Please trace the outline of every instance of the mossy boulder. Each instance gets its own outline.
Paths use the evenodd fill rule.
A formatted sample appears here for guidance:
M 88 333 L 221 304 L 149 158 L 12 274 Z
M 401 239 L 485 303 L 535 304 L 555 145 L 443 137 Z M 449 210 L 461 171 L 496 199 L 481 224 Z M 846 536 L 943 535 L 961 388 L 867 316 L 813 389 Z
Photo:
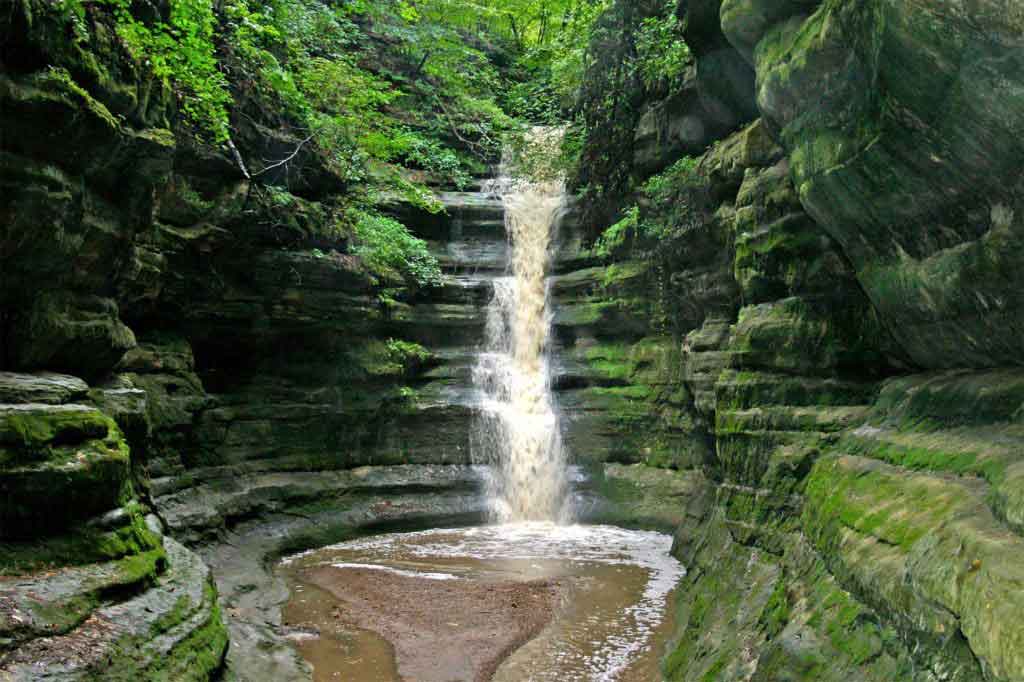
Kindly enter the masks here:
M 983 367 L 1019 364 L 1022 356 L 1021 241 L 1024 234 L 1020 160 L 1024 154 L 1024 17 L 1014 3 L 1003 0 L 953 3 L 942 7 L 916 2 L 828 0 L 807 16 L 782 10 L 799 2 L 764 3 L 775 15 L 747 37 L 733 30 L 738 42 L 757 41 L 754 55 L 758 73 L 758 103 L 767 123 L 789 153 L 793 178 L 806 211 L 839 243 L 872 304 L 912 361 L 924 368 Z
M 52 405 L 27 404 L 0 407 L 0 525 L 0 538 L 22 538 L 51 534 L 71 524 L 115 508 L 129 501 L 131 493 L 129 450 L 118 427 L 111 419 L 94 408 L 81 405 Z
M 877 323 L 855 298 L 847 309 L 798 297 L 789 298 L 744 308 L 732 332 L 729 348 L 734 354 L 733 367 L 754 370 L 773 369 L 814 376 L 833 376 L 837 370 L 884 368 L 887 362 L 877 346 L 879 334 Z
M 798 294 L 842 300 L 853 300 L 860 295 L 853 275 L 835 244 L 803 210 L 789 176 L 788 162 L 783 161 L 770 168 L 747 172 L 736 198 L 734 275 L 741 288 L 744 304 L 754 304 L 768 302 Z
M 928 653 L 934 666 L 950 670 L 951 679 L 983 679 L 1014 681 L 1024 674 L 1024 624 L 1016 615 L 1024 606 L 1019 586 L 1024 580 L 1024 540 L 1001 525 L 985 504 L 983 487 L 968 480 L 955 480 L 935 475 L 906 472 L 888 464 L 856 457 L 840 456 L 819 461 L 808 482 L 804 522 L 806 532 L 839 578 L 916 640 Z

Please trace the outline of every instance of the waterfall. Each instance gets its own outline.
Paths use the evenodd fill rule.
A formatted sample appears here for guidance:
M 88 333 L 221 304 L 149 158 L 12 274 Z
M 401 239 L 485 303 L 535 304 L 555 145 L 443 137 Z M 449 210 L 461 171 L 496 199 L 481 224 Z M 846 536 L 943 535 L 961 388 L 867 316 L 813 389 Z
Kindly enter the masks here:
M 492 299 L 488 308 L 484 348 L 473 371 L 473 382 L 486 396 L 474 428 L 472 446 L 474 462 L 490 465 L 487 492 L 491 516 L 496 522 L 537 521 L 568 522 L 570 515 L 566 460 L 550 384 L 549 347 L 551 320 L 547 272 L 558 219 L 565 204 L 564 183 L 561 179 L 534 181 L 511 177 L 504 162 L 502 176 L 491 186 L 501 195 L 505 210 L 505 224 L 510 244 L 510 275 L 494 280 Z M 561 132 L 550 129 L 536 129 L 534 137 L 550 137 Z

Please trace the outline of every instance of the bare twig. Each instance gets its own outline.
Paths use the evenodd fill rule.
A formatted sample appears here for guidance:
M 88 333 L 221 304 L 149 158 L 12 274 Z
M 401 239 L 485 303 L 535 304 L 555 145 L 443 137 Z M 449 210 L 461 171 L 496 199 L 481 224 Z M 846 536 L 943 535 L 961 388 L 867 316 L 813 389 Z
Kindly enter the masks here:
M 256 177 L 276 168 L 286 165 L 296 157 L 304 145 L 308 143 L 315 135 L 315 131 L 301 141 L 299 143 L 292 153 L 285 158 L 271 164 L 254 173 L 252 177 Z
M 428 60 L 432 54 L 432 51 L 427 50 L 424 54 L 418 65 L 415 70 L 413 76 L 413 80 L 418 79 L 422 72 Z

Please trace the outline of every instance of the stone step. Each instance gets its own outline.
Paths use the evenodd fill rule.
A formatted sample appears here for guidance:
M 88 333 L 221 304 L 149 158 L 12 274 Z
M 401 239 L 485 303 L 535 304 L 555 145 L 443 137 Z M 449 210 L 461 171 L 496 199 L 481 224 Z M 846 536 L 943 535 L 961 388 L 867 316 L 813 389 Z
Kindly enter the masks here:
M 1024 535 L 1024 424 L 1008 423 L 999 425 L 953 427 L 945 429 L 912 428 L 900 429 L 885 425 L 877 426 L 866 424 L 846 434 L 833 449 L 837 452 L 879 460 L 911 470 L 982 478 L 993 487 L 986 499 L 995 514 L 1019 535 Z
M 486 242 L 475 242 L 459 241 L 433 247 L 431 252 L 444 272 L 448 273 L 457 272 L 489 272 L 497 276 L 507 271 L 509 263 L 509 250 L 506 242 L 502 241 Z
M 82 681 L 101 679 L 124 682 L 149 679 L 196 681 L 206 679 L 219 667 L 227 646 L 227 636 L 222 622 L 210 571 L 196 555 L 172 539 L 164 538 L 168 567 L 151 588 L 126 600 L 96 609 L 88 619 L 66 634 L 33 639 L 0 660 L 0 678 L 13 682 Z
M 1005 529 L 985 503 L 987 484 L 977 479 L 910 471 L 864 457 L 842 455 L 818 460 L 806 484 L 803 529 L 847 588 L 894 618 L 901 630 L 955 644 L 958 630 L 989 677 L 1000 680 L 1024 679 L 1024 592 L 1024 539 Z
M 851 406 L 813 407 L 769 406 L 737 410 L 724 410 L 720 408 L 716 414 L 716 432 L 720 435 L 726 433 L 734 434 L 738 433 L 759 434 L 769 431 L 782 431 L 824 433 L 832 433 L 845 431 L 864 422 L 870 411 L 870 407 L 863 405 Z
M 0 644 L 0 651 L 19 646 L 32 639 L 66 634 L 86 620 L 104 599 L 114 594 L 137 590 L 156 578 L 164 569 L 166 558 L 164 550 L 159 548 L 113 561 L 66 568 L 23 577 L 0 577 Z
M 27 374 L 8 372 L 0 372 L 0 404 L 25 403 L 59 404 L 81 399 L 85 397 L 89 387 L 84 381 L 74 376 L 45 372 Z
M 165 483 L 162 489 L 175 491 L 157 496 L 156 503 L 171 532 L 180 537 L 197 540 L 219 533 L 238 520 L 293 509 L 307 503 L 326 502 L 358 497 L 371 500 L 383 498 L 403 489 L 441 493 L 450 490 L 474 490 L 479 484 L 479 476 L 468 466 L 380 465 L 337 471 L 274 471 L 277 461 L 261 461 L 239 466 L 208 468 L 194 473 L 204 483 L 175 490 L 175 486 Z
M 450 217 L 454 220 L 503 220 L 505 210 L 502 199 L 494 194 L 477 192 L 449 192 L 438 192 L 437 197 Z
M 877 383 L 870 381 L 859 381 L 754 371 L 721 370 L 725 365 L 718 362 L 719 371 L 716 375 L 715 392 L 719 404 L 740 409 L 765 405 L 812 406 L 851 405 L 866 404 L 870 402 L 877 390 Z M 691 356 L 696 367 L 701 367 L 701 357 L 709 356 L 709 365 L 716 365 L 708 354 L 696 354 Z
M 128 447 L 114 421 L 92 406 L 71 404 L 65 405 L 25 404 L 0 406 L 0 538 L 34 537 L 59 531 L 77 520 L 83 520 L 119 506 L 130 495 L 130 468 Z

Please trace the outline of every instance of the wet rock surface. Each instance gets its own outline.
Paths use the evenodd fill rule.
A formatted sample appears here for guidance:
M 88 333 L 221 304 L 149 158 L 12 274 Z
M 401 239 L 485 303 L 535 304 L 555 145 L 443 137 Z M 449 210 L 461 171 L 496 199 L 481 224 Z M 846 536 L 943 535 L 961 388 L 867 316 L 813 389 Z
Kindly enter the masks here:
M 1014 2 L 693 0 L 677 6 L 695 59 L 680 93 L 638 93 L 617 145 L 637 182 L 691 155 L 685 193 L 645 210 L 656 222 L 691 204 L 702 208 L 654 254 L 599 255 L 587 247 L 604 225 L 580 223 L 588 207 L 577 205 L 563 223 L 553 283 L 556 389 L 571 452 L 591 470 L 583 517 L 676 531 L 675 553 L 690 569 L 677 594 L 678 629 L 662 670 L 672 680 L 872 680 L 1016 682 L 1024 677 L 1021 589 L 1024 511 L 1021 273 L 1022 12 Z M 386 529 L 472 523 L 482 511 L 468 457 L 475 395 L 470 375 L 492 278 L 502 275 L 507 246 L 499 201 L 483 192 L 441 192 L 446 213 L 429 217 L 404 204 L 390 207 L 429 242 L 446 275 L 444 285 L 381 302 L 382 289 L 336 239 L 324 238 L 334 177 L 313 157 L 286 208 L 256 191 L 226 152 L 196 148 L 171 132 L 178 113 L 169 87 L 129 67 L 111 36 L 90 23 L 90 47 L 66 40 L 47 4 L 31 0 L 0 14 L 0 28 L 19 56 L 0 77 L 0 220 L 0 361 L 0 674 L 16 679 L 210 679 L 309 679 L 280 619 L 288 591 L 267 564 L 282 554 Z M 295 141 L 258 125 L 240 124 L 238 141 L 247 152 L 291 148 Z
M 637 265 L 637 254 L 616 254 L 611 266 L 564 272 L 564 295 L 575 307 L 587 302 L 591 316 L 567 316 L 565 336 L 578 361 L 567 366 L 566 393 L 612 386 L 631 400 L 609 412 L 634 416 L 620 422 L 611 441 L 627 439 L 638 423 L 641 448 L 628 448 L 637 460 L 700 472 L 677 505 L 686 512 L 677 532 L 675 552 L 689 569 L 679 593 L 677 644 L 663 664 L 671 680 L 1015 680 L 1022 676 L 1019 620 L 998 609 L 1014 605 L 1019 579 L 1006 563 L 1022 547 L 1018 507 L 1021 395 L 1018 391 L 1014 286 L 1020 171 L 1012 130 L 1024 113 L 1016 94 L 1020 71 L 1003 72 L 1021 54 L 1017 13 L 1002 4 L 958 6 L 948 13 L 910 3 L 733 2 L 679 3 L 689 17 L 698 67 L 706 55 L 701 24 L 711 16 L 736 54 L 756 70 L 757 120 L 698 153 L 686 180 L 704 215 Z M 667 310 L 675 356 L 667 371 L 650 364 L 642 319 L 657 329 Z M 705 436 L 697 457 L 652 458 L 675 423 L 690 438 Z M 667 226 L 679 218 L 672 207 L 641 205 L 643 219 Z M 638 159 L 634 172 L 642 178 L 669 165 L 681 151 L 673 149 L 658 163 Z M 600 403 L 569 399 L 568 414 Z M 694 104 L 677 116 L 705 116 Z M 600 334 L 615 334 L 615 354 Z M 612 315 L 639 317 L 632 327 Z M 632 134 L 647 135 L 647 121 Z M 985 123 L 998 110 L 1000 123 Z

